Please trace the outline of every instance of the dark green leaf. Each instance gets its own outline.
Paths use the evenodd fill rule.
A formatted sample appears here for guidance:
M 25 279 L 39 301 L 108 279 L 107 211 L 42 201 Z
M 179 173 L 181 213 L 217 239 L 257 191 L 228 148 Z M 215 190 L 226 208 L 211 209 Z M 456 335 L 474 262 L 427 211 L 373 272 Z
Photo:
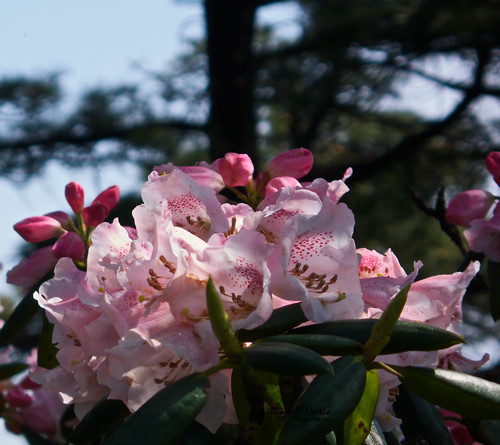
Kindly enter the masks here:
M 490 308 L 491 314 L 495 321 L 498 321 L 500 318 L 500 262 L 494 262 L 489 260 L 487 269 L 489 289 L 489 298 Z
M 476 419 L 500 419 L 500 385 L 466 374 L 449 370 L 418 367 L 401 367 L 390 365 L 402 375 L 401 380 L 409 390 L 432 403 L 460 414 L 465 417 Z
M 251 408 L 249 403 L 245 384 L 243 380 L 243 367 L 238 367 L 232 370 L 231 379 L 231 384 L 232 398 L 233 402 L 239 422 L 242 426 L 245 430 L 248 426 Z
M 123 421 L 130 413 L 125 404 L 119 400 L 114 400 L 102 399 L 87 413 L 75 429 L 69 438 L 70 442 L 76 445 L 83 445 L 93 442 L 103 435 L 107 435 Z
M 434 350 L 444 349 L 463 342 L 462 338 L 451 332 L 431 326 L 419 323 L 398 321 L 394 327 L 392 335 L 388 343 L 381 352 L 381 354 L 390 354 L 413 350 L 429 351 Z M 360 320 L 344 320 L 328 322 L 296 328 L 291 331 L 291 334 L 298 334 L 302 335 L 309 334 L 332 335 L 349 338 L 363 344 L 367 342 L 374 326 L 377 320 L 373 319 L 364 319 Z
M 0 331 L 0 347 L 10 342 L 28 323 L 40 309 L 37 301 L 33 297 L 33 292 L 28 292 L 18 304 Z
M 301 444 L 313 441 L 324 436 L 334 429 L 342 427 L 344 421 L 352 412 L 358 404 L 363 394 L 366 380 L 366 369 L 362 362 L 360 357 L 345 356 L 333 362 L 334 375 L 326 374 L 318 375 L 305 390 L 292 408 L 290 414 L 285 423 L 281 436 L 281 444 L 286 445 Z
M 12 363 L 1 364 L 0 367 L 0 380 L 4 380 L 9 378 L 27 369 L 28 367 L 29 366 L 25 363 L 21 362 L 10 362 Z
M 437 407 L 418 396 L 408 391 L 403 384 L 399 388 L 399 394 L 394 404 L 394 408 L 397 416 L 403 420 L 401 428 L 405 436 L 409 439 L 418 435 L 422 437 L 427 441 L 429 445 L 453 445 L 453 441 L 449 435 L 449 431 Z
M 497 445 L 500 437 L 500 421 L 496 420 L 484 419 L 479 422 L 478 433 L 479 439 L 483 445 Z
M 53 326 L 48 320 L 45 313 L 43 313 L 42 320 L 42 330 L 40 334 L 38 345 L 38 353 L 37 355 L 38 365 L 44 368 L 48 369 L 52 369 L 56 367 L 59 363 L 56 357 L 58 349 L 52 341 Z
M 367 371 L 366 376 L 366 382 L 363 394 L 358 404 L 354 410 L 344 422 L 344 443 L 351 445 L 362 445 L 365 439 L 370 432 L 375 411 L 379 396 L 379 378 L 377 369 L 372 369 Z
M 134 445 L 141 443 L 152 445 L 166 445 L 171 444 L 181 437 L 201 410 L 206 402 L 207 395 L 203 389 L 209 385 L 208 377 L 198 374 L 192 374 L 171 384 L 156 394 L 120 426 L 112 434 L 103 444 L 108 445 Z
M 307 321 L 301 307 L 301 303 L 294 303 L 274 310 L 269 319 L 265 323 L 258 327 L 251 330 L 240 330 L 236 333 L 240 341 L 254 341 L 269 336 L 280 334 L 301 324 Z
M 233 370 L 231 383 L 232 383 L 233 402 L 240 422 L 243 428 L 243 434 L 245 438 L 245 443 L 258 445 L 263 444 L 274 444 L 277 440 L 283 424 L 284 408 L 281 398 L 279 383 L 279 375 L 272 373 L 256 370 L 246 365 Z
M 362 345 L 354 340 L 348 338 L 330 335 L 312 334 L 305 334 L 301 335 L 295 334 L 283 335 L 267 337 L 261 340 L 259 343 L 272 342 L 282 342 L 295 344 L 305 347 L 323 355 L 329 355 L 336 356 L 361 354 L 362 350 Z
M 368 363 L 372 362 L 381 352 L 385 346 L 389 343 L 394 328 L 406 303 L 410 285 L 408 285 L 399 292 L 391 301 L 383 312 L 381 316 L 376 322 L 371 333 L 369 338 L 364 347 L 364 355 L 367 362 Z
M 279 374 L 294 375 L 305 375 L 326 373 L 333 374 L 332 365 L 320 355 L 313 351 L 304 347 L 290 343 L 272 342 L 263 342 L 257 343 L 243 350 L 243 355 L 246 362 L 253 367 L 266 371 Z

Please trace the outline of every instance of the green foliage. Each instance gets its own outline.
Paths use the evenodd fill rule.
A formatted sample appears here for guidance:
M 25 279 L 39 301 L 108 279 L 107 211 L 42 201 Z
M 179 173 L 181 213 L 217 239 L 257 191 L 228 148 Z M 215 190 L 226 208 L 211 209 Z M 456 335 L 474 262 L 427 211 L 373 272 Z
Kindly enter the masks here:
M 207 399 L 207 395 L 204 389 L 209 386 L 208 377 L 195 373 L 174 382 L 156 394 L 143 405 L 120 426 L 104 441 L 105 445 L 117 445 L 136 444 L 140 440 L 152 445 L 161 445 L 172 444 L 182 437 L 189 428 L 193 420 L 201 410 Z

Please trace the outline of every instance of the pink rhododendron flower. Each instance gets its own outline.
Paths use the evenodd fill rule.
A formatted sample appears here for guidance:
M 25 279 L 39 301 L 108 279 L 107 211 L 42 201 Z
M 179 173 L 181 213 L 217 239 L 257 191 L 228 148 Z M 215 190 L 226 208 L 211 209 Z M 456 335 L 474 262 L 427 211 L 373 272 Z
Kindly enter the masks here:
M 36 216 L 27 218 L 15 224 L 14 229 L 27 241 L 37 243 L 51 238 L 55 238 L 66 232 L 64 231 L 59 221 L 49 216 Z
M 271 263 L 272 279 L 271 291 L 284 299 L 303 301 L 302 305 L 305 314 L 311 321 L 320 322 L 345 318 L 358 318 L 361 314 L 363 307 L 358 271 L 358 261 L 352 234 L 354 219 L 351 211 L 343 204 L 334 205 L 326 200 L 317 215 L 312 216 L 297 214 L 293 220 L 294 224 L 288 224 L 283 227 L 280 233 L 282 254 L 277 261 Z
M 214 191 L 200 186 L 189 176 L 178 169 L 174 169 L 171 173 L 159 176 L 156 172 L 152 172 L 142 190 L 142 196 L 146 209 L 158 212 L 169 212 L 172 223 L 176 226 L 183 228 L 201 238 L 206 240 L 212 233 L 228 231 L 229 226 Z
M 449 203 L 446 213 L 446 219 L 455 224 L 468 227 L 474 219 L 481 219 L 485 217 L 495 201 L 494 196 L 489 192 L 482 190 L 468 190 L 455 195 Z

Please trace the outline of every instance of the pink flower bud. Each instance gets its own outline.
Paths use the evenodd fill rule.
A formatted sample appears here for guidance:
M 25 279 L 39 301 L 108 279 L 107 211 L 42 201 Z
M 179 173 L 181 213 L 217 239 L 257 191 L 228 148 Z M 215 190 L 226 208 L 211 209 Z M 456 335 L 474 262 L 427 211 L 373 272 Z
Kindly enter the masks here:
M 39 242 L 59 236 L 65 232 L 59 221 L 49 216 L 35 216 L 23 220 L 14 225 L 14 229 L 27 241 L 32 242 Z
M 72 183 L 67 184 L 65 190 L 65 196 L 67 201 L 75 214 L 80 214 L 84 207 L 84 191 L 83 187 L 79 184 L 75 182 L 70 182 Z
M 224 180 L 218 172 L 207 167 L 203 166 L 181 166 L 177 168 L 187 174 L 199 184 L 200 186 L 209 188 L 214 190 L 217 192 L 221 191 L 225 186 Z
M 7 392 L 6 399 L 10 406 L 16 408 L 25 408 L 29 406 L 32 402 L 32 398 L 19 386 L 14 386 Z
M 300 185 L 299 181 L 293 177 L 285 176 L 273 177 L 266 185 L 265 188 L 265 195 L 266 197 L 279 190 L 283 188 L 288 186 L 293 187 Z
M 482 219 L 485 217 L 495 200 L 492 194 L 483 190 L 468 190 L 455 195 L 449 203 L 446 213 L 446 219 L 452 223 L 468 227 L 473 219 Z
M 118 204 L 120 197 L 119 187 L 115 185 L 108 188 L 102 192 L 96 197 L 92 203 L 92 205 L 97 203 L 101 204 L 108 209 L 108 211 L 115 207 Z
M 33 286 L 49 272 L 53 269 L 57 262 L 57 258 L 52 254 L 52 246 L 47 246 L 37 250 L 27 258 L 23 260 L 7 273 L 7 282 L 14 285 L 21 286 L 26 291 L 30 290 Z
M 271 160 L 266 170 L 266 171 L 270 177 L 285 176 L 290 176 L 294 178 L 299 179 L 309 173 L 313 164 L 313 156 L 310 150 L 303 148 L 299 148 L 286 151 L 278 155 Z
M 91 205 L 84 208 L 82 213 L 85 224 L 90 227 L 95 227 L 101 223 L 106 219 L 109 214 L 109 208 L 103 204 L 98 202 L 96 202 Z
M 495 152 L 491 152 L 487 155 L 486 160 L 486 165 L 489 172 L 494 176 L 499 174 L 500 172 L 500 152 L 496 151 Z
M 254 171 L 254 167 L 251 159 L 247 154 L 227 153 L 224 157 L 216 160 L 213 165 L 221 176 L 226 186 L 232 187 L 241 186 L 246 186 L 252 177 Z
M 65 212 L 61 211 L 55 211 L 53 212 L 48 213 L 44 216 L 48 216 L 56 220 L 61 224 L 64 229 L 68 230 L 70 226 L 70 223 L 72 223 L 72 219 L 70 215 Z
M 77 233 L 73 232 L 67 232 L 60 237 L 55 243 L 52 248 L 52 252 L 56 258 L 68 257 L 74 260 L 80 260 L 84 258 L 85 252 L 85 245 L 83 241 Z

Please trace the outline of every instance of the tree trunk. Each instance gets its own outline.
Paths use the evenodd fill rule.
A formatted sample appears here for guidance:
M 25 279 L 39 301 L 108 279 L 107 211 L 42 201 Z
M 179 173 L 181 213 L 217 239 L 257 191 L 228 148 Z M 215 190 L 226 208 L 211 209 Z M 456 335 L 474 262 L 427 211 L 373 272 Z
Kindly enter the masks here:
M 207 52 L 209 60 L 209 76 L 210 80 L 209 91 L 211 102 L 210 119 L 209 123 L 210 153 L 213 159 L 221 157 L 227 152 L 247 153 L 258 166 L 258 159 L 256 147 L 255 114 L 253 93 L 255 81 L 255 68 L 252 47 L 256 6 L 254 0 L 205 0 L 204 4 L 207 41 Z

